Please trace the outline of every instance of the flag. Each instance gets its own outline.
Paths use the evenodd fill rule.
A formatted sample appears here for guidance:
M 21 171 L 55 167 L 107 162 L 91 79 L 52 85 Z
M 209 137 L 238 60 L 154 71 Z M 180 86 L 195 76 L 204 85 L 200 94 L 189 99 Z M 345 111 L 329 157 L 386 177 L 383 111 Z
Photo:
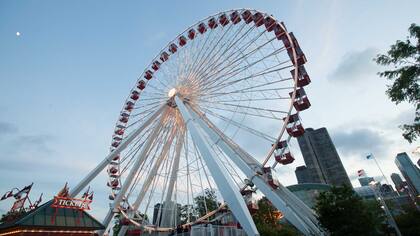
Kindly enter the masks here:
M 19 191 L 15 194 L 13 195 L 15 199 L 19 199 L 21 198 L 23 194 L 28 194 L 30 191 L 32 187 L 33 183 L 31 184 L 27 186 L 26 186 Z
M 66 182 L 64 187 L 58 192 L 57 196 L 60 197 L 68 197 L 69 195 L 68 190 L 69 192 L 69 188 L 67 186 L 67 182 Z
M 26 202 L 27 197 L 24 198 L 16 200 L 11 209 L 11 211 L 16 211 L 22 209 L 24 206 L 25 200 Z
M 373 159 L 373 157 L 374 159 L 373 154 L 368 154 L 366 157 L 366 159 Z
M 82 198 L 87 198 L 89 195 L 90 185 L 87 190 L 83 193 Z
M 7 192 L 1 197 L 0 201 L 1 201 L 13 196 L 13 190 Z
M 358 170 L 357 173 L 359 177 L 366 176 L 366 174 L 364 170 L 362 169 L 360 170 Z
M 35 201 L 32 205 L 33 208 L 35 208 L 41 203 L 43 194 L 42 192 L 40 196 L 38 199 L 38 200 Z
M 88 197 L 88 199 L 92 201 L 93 199 L 94 192 L 92 191 Z

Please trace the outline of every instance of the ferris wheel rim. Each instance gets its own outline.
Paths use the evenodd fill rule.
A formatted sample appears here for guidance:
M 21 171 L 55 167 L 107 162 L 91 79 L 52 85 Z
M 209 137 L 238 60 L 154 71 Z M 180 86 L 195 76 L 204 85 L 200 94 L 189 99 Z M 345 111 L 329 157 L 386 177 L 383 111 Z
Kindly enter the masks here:
M 135 84 L 124 104 L 130 101 L 130 96 L 132 91 L 137 91 L 136 87 L 139 81 L 146 81 L 141 77 L 144 77 L 148 69 L 150 69 L 153 64 L 153 62 L 158 60 L 162 53 L 167 52 L 166 50 L 171 44 L 175 43 L 180 36 L 184 36 L 184 34 L 194 27 L 199 25 L 207 20 L 224 14 L 228 14 L 237 11 L 241 12 L 247 10 L 251 11 L 255 13 L 259 13 L 263 14 L 264 18 L 269 14 L 259 11 L 250 9 L 242 8 L 239 9 L 233 9 L 226 11 L 219 12 L 210 16 L 206 17 L 194 24 L 186 28 L 183 32 L 179 34 L 172 40 L 162 49 L 159 52 L 151 61 L 138 79 L 137 79 Z M 293 90 L 290 100 L 286 118 L 278 136 L 277 135 L 276 144 L 281 138 L 286 131 L 286 127 L 293 109 L 293 101 L 295 100 L 297 87 L 298 73 L 298 67 L 296 51 L 294 43 L 289 33 L 285 27 L 281 24 L 279 24 L 285 32 L 286 36 L 291 43 L 291 46 L 293 54 L 293 58 L 294 72 L 293 79 L 294 83 Z M 263 163 L 263 167 L 270 158 L 274 151 L 276 147 L 273 145 L 266 157 Z M 124 105 L 120 113 L 121 114 L 125 111 L 124 109 L 125 105 Z M 275 21 L 275 23 L 279 23 L 275 18 L 271 16 Z M 117 122 L 115 128 L 116 129 L 118 124 L 121 122 Z M 146 84 L 146 88 L 149 81 L 147 79 Z M 111 145 L 111 153 L 113 149 Z M 165 61 L 161 62 L 165 64 Z M 135 103 L 138 101 L 134 101 L 134 105 Z
M 171 40 L 162 48 L 161 48 L 157 54 L 145 68 L 130 91 L 135 91 L 137 85 L 139 81 L 144 80 L 143 78 L 148 69 L 150 69 L 154 61 L 157 61 L 162 54 L 172 43 L 176 43 L 176 41 L 179 37 L 184 35 L 189 30 L 203 22 L 216 16 L 219 16 L 223 14 L 227 14 L 236 11 L 243 11 L 248 10 L 256 13 L 259 12 L 265 16 L 269 16 L 273 18 L 276 23 L 283 23 L 278 21 L 275 17 L 265 12 L 259 10 L 248 8 L 235 8 L 230 10 L 222 11 L 218 12 L 211 15 L 203 18 L 195 23 L 189 26 L 183 31 L 177 35 Z M 294 70 L 294 74 L 293 78 L 294 82 L 293 93 L 292 97 L 290 98 L 290 102 L 288 110 L 287 118 L 284 123 L 285 123 L 280 131 L 276 141 L 279 141 L 281 137 L 284 133 L 286 124 L 293 109 L 293 101 L 296 97 L 297 81 L 298 77 L 296 49 L 294 43 L 287 30 L 282 24 L 279 24 L 285 32 L 286 35 L 291 44 L 291 47 L 293 51 Z M 275 148 L 274 145 L 270 150 L 266 156 L 266 160 L 263 162 L 266 162 L 272 154 Z M 123 104 L 125 104 L 130 100 L 130 96 L 128 96 Z M 121 115 L 124 111 L 124 105 L 120 112 Z M 117 120 L 114 130 L 119 123 Z M 110 148 L 112 152 L 112 145 Z M 136 103 L 137 101 L 133 102 Z M 296 112 L 299 113 L 299 111 Z

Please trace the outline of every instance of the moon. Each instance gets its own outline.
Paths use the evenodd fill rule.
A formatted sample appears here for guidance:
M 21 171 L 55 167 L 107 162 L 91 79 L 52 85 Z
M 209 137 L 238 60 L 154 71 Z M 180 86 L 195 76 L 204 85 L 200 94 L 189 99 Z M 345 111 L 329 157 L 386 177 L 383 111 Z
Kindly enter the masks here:
M 16 32 L 16 36 L 18 36 L 18 37 L 22 34 L 19 32 L 20 31 Z

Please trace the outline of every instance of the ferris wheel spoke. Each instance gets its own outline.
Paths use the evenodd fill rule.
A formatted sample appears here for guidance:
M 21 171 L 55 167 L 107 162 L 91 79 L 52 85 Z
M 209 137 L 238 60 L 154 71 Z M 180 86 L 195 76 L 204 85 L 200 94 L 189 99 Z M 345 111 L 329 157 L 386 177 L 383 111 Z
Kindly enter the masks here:
M 202 60 L 208 51 L 210 47 L 209 45 L 213 42 L 210 40 L 215 31 L 211 30 L 211 31 L 205 34 L 205 40 L 201 40 L 205 42 L 203 43 L 202 43 L 201 47 L 196 56 L 194 57 L 193 62 L 188 68 L 186 76 L 186 78 L 190 78 L 190 76 L 194 68 L 201 63 L 202 63 Z
M 193 202 L 194 202 L 195 196 L 194 198 L 194 193 L 193 191 L 191 177 L 190 172 L 189 158 L 189 154 L 188 156 L 189 150 L 189 144 L 188 139 L 189 141 L 189 136 L 190 135 L 186 134 L 185 145 L 185 157 L 187 165 L 186 167 L 187 175 L 187 203 L 188 205 Z M 187 212 L 187 221 L 190 222 L 190 215 L 188 211 Z M 191 201 L 188 199 L 190 199 L 189 197 L 191 194 Z
M 207 91 L 211 91 L 216 90 L 222 87 L 226 87 L 235 84 L 251 79 L 256 79 L 270 74 L 279 72 L 280 71 L 292 67 L 290 66 L 286 66 L 278 68 L 272 69 L 275 67 L 277 67 L 281 65 L 281 64 L 273 66 L 271 68 L 267 68 L 257 72 L 251 75 L 247 75 L 243 77 L 235 78 L 236 75 L 240 73 L 240 72 L 231 77 L 236 79 L 232 80 L 227 80 L 227 82 L 222 80 L 210 87 L 206 87 Z M 288 77 L 290 78 L 282 78 L 275 81 L 270 82 L 266 81 L 265 85 L 269 85 L 271 84 L 283 82 L 293 79 L 294 78 Z M 254 85 L 252 86 L 256 87 L 261 85 L 256 84 L 258 85 Z
M 229 163 L 227 158 L 220 149 L 217 145 L 214 144 L 210 146 L 213 150 L 215 154 L 216 153 L 220 161 L 220 162 L 225 169 L 227 171 L 238 188 L 239 190 L 243 185 L 240 180 L 238 181 L 237 179 L 240 179 L 239 175 L 234 168 L 233 169 L 230 163 Z M 211 143 L 210 139 L 209 142 Z
M 165 103 L 158 103 L 155 105 L 151 105 L 153 106 L 146 108 L 148 109 L 141 111 L 143 112 L 136 113 L 131 115 L 132 117 L 137 118 L 137 121 L 141 121 L 140 118 L 144 119 L 149 116 L 155 111 L 156 111 L 156 108 L 163 105 Z M 131 124 L 127 125 L 127 128 L 129 128 L 137 123 L 138 122 L 132 122 Z
M 259 114 L 250 113 L 248 112 L 235 110 L 224 108 L 217 107 L 211 106 L 207 106 L 207 109 L 213 109 L 218 110 L 225 111 L 233 113 L 237 113 L 247 115 L 256 117 L 272 119 L 277 120 L 282 120 L 282 118 L 272 115 L 271 116 Z
M 175 135 L 175 129 L 172 129 L 171 133 L 163 148 L 151 169 L 140 191 L 138 196 L 133 204 L 133 210 L 135 213 L 143 200 L 153 180 L 157 175 L 158 170 L 161 166 L 162 162 L 165 160 L 166 156 L 167 155 L 172 142 Z
M 216 61 L 212 64 L 208 63 L 207 68 L 214 67 L 212 68 L 216 68 L 218 67 L 226 61 L 229 61 L 231 57 L 237 53 L 236 46 L 237 44 L 242 42 L 246 37 L 245 36 L 247 33 L 254 29 L 255 26 L 252 26 L 252 27 L 242 35 L 241 36 L 240 38 L 228 47 L 228 51 L 226 51 L 222 54 L 228 54 L 226 53 L 230 50 L 232 50 L 232 53 L 227 56 L 225 56 L 221 62 L 217 64 L 215 63 L 218 61 Z M 249 42 L 244 44 L 241 49 L 244 50 L 245 50 L 250 46 L 253 44 L 249 43 Z M 264 32 L 263 32 L 255 36 L 254 40 L 258 39 Z M 204 81 L 204 79 L 201 79 L 201 81 Z M 240 50 L 239 48 L 238 51 Z
M 207 78 L 212 76 L 216 78 L 204 86 L 207 87 L 215 83 L 219 80 L 223 78 L 229 79 L 230 78 L 234 78 L 234 76 L 246 70 L 248 70 L 253 66 L 257 65 L 267 59 L 281 52 L 285 49 L 283 48 L 276 50 L 265 56 L 257 60 L 238 68 L 238 66 L 240 66 L 242 61 L 236 61 L 240 63 L 232 63 L 211 75 L 207 76 Z M 243 61 L 247 59 L 246 55 L 242 57 Z M 226 71 L 223 74 L 220 73 L 226 69 L 230 69 Z M 282 63 L 286 63 L 289 61 L 285 61 Z
M 196 67 L 194 67 L 189 71 L 191 72 L 188 76 L 191 74 L 194 74 L 205 64 L 204 61 L 209 59 L 211 54 L 214 52 L 214 48 L 220 43 L 231 27 L 229 26 L 228 30 L 225 30 L 220 38 L 219 36 L 216 42 L 213 46 L 212 50 L 209 51 L 211 43 L 207 48 L 206 51 L 201 58 L 197 60 L 198 64 L 197 62 Z M 212 32 L 218 33 L 218 30 L 213 30 L 210 32 L 214 33 Z
M 177 138 L 176 147 L 174 151 L 174 162 L 172 168 L 170 181 L 168 191 L 166 198 L 166 202 L 168 202 L 170 201 L 173 194 L 174 187 L 177 180 L 178 173 L 179 169 L 179 165 L 182 148 L 183 147 L 184 137 L 185 134 L 184 131 L 182 131 L 178 133 Z
M 227 98 L 221 98 L 226 100 L 216 100 L 214 101 L 221 102 L 249 102 L 266 101 L 284 100 L 288 100 L 291 98 L 289 97 L 274 97 L 272 98 L 251 98 L 237 99 L 233 98 L 228 100 L 225 99 Z M 205 100 L 201 99 L 197 101 L 201 101 L 210 102 L 213 100 Z
M 208 64 L 203 68 L 202 72 L 204 73 L 211 69 L 212 68 L 214 69 L 216 64 L 216 68 L 218 66 L 217 62 L 220 61 L 224 61 L 221 59 L 228 59 L 227 57 L 223 58 L 228 52 L 228 51 L 233 49 L 236 45 L 240 43 L 245 39 L 245 35 L 255 28 L 255 26 L 253 26 L 247 30 L 244 34 L 240 35 L 239 33 L 245 28 L 245 25 L 243 25 L 235 34 L 235 36 L 229 41 L 231 42 L 227 42 L 219 48 L 221 49 L 224 48 L 224 52 L 223 50 L 218 56 L 215 52 L 215 55 L 212 57 L 215 58 L 217 55 L 218 57 L 218 58 L 214 60 L 212 64 Z
M 165 102 L 164 100 L 161 100 L 157 101 L 153 101 L 145 104 L 141 103 L 137 105 L 136 103 L 136 106 L 132 109 L 134 110 L 143 109 L 147 109 L 147 107 L 151 106 L 156 107 L 156 106 L 164 104 Z
M 248 94 L 257 93 L 266 92 L 270 91 L 287 90 L 293 89 L 293 87 L 285 87 L 281 88 L 277 88 L 261 89 L 255 89 L 249 88 L 249 89 L 244 91 L 238 90 L 229 91 L 225 92 L 214 93 L 210 95 L 204 96 L 207 97 L 214 97 L 219 96 L 217 97 L 228 95 L 230 95 L 238 93 L 250 93 Z
M 244 123 L 240 123 L 221 115 L 211 111 L 212 110 L 206 110 L 206 113 L 212 115 L 212 116 L 217 118 L 226 122 L 228 122 L 243 130 L 248 132 L 261 138 L 270 142 L 275 143 L 273 142 L 277 139 L 276 138 L 268 135 L 252 128 L 243 124 Z
M 252 110 L 271 113 L 278 113 L 285 114 L 289 113 L 285 111 L 271 109 L 259 107 L 246 106 L 237 104 L 226 103 L 224 102 L 213 101 L 211 102 L 212 104 L 216 103 L 225 106 L 239 108 L 247 110 L 251 109 Z
M 139 157 L 132 155 L 129 161 L 125 166 L 123 170 L 121 170 L 121 174 L 123 173 L 131 167 L 131 163 L 134 163 L 134 160 Z M 152 143 L 148 146 L 149 151 L 148 149 L 147 153 L 151 153 L 149 152 L 154 149 L 161 140 L 158 138 L 156 139 L 154 139 Z M 168 126 L 165 127 L 162 127 L 160 133 L 162 133 L 163 134 L 159 137 L 164 137 L 168 135 L 167 128 Z M 149 136 L 146 136 L 145 140 L 147 140 L 151 138 L 153 134 L 153 132 L 150 132 Z M 160 122 L 159 121 L 153 129 L 154 130 L 158 128 L 159 127 L 155 127 L 158 126 Z M 143 162 L 147 161 L 147 159 L 148 155 L 146 155 Z M 139 147 L 140 149 L 145 147 L 141 146 L 143 147 Z
M 201 184 L 198 186 L 200 186 L 202 194 L 204 195 L 205 191 L 203 186 L 203 182 L 201 177 L 200 168 L 198 164 L 200 163 L 197 160 L 196 164 L 197 164 L 199 184 Z M 205 210 L 205 214 L 209 213 L 208 212 L 207 202 L 203 196 L 202 201 L 203 199 L 203 203 Z M 196 157 L 198 160 L 202 160 L 200 158 L 200 154 L 198 152 L 197 148 L 194 143 L 194 148 Z M 200 164 L 202 164 L 201 162 Z
M 265 42 L 249 52 L 245 53 L 244 53 L 246 49 L 248 49 L 252 44 L 253 46 L 253 41 L 251 41 L 240 48 L 238 48 L 232 47 L 232 53 L 224 58 L 216 67 L 211 70 L 216 72 L 213 73 L 215 74 L 206 75 L 206 77 L 211 77 L 222 72 L 224 70 L 231 67 L 236 65 L 237 66 L 241 64 L 241 63 L 263 47 L 269 43 Z M 235 54 L 242 54 L 242 56 L 232 61 L 229 59 L 232 57 L 237 55 Z M 262 35 L 265 33 L 263 32 L 256 36 L 256 40 L 257 39 Z M 218 70 L 215 69 L 221 67 L 222 65 L 225 66 Z M 225 62 L 228 62 L 228 65 L 224 65 Z M 275 39 L 274 37 L 273 40 Z
M 188 81 L 193 68 L 200 62 L 201 62 L 202 55 L 208 50 L 209 46 L 206 45 L 208 44 L 207 43 L 212 40 L 208 40 L 212 37 L 210 37 L 213 33 L 215 31 L 211 31 L 204 35 L 205 39 L 200 48 L 193 59 L 193 63 L 188 66 L 186 71 L 187 71 L 186 77 Z M 207 46 L 206 49 L 204 49 L 205 46 Z M 203 37 L 202 35 L 201 37 Z
M 147 85 L 148 89 L 147 93 L 150 93 L 156 95 L 161 96 L 165 94 L 165 89 L 168 90 L 171 88 L 166 84 L 161 81 L 161 78 L 154 78 L 154 80 L 158 83 L 164 87 L 158 87 L 151 84 L 151 83 Z M 152 89 L 156 92 L 152 92 L 150 89 Z
M 161 227 L 172 227 L 171 222 L 167 222 L 168 212 L 162 212 L 168 208 L 168 206 L 169 202 L 167 201 L 164 202 L 164 196 L 169 193 L 168 192 L 168 187 L 170 174 L 169 171 L 174 162 L 174 158 L 168 158 L 165 158 L 165 163 L 162 167 L 162 172 L 164 168 L 165 169 L 165 173 L 159 175 L 163 181 L 163 185 L 162 185 L 160 197 L 159 202 L 161 202 L 163 206 L 159 208 L 158 213 L 158 219 L 162 219 L 159 225 Z M 172 151 L 175 152 L 175 150 Z
M 238 29 L 234 34 L 230 41 L 225 43 L 225 44 L 220 46 L 217 51 L 213 49 L 212 51 L 211 49 L 212 56 L 208 55 L 209 56 L 205 57 L 207 61 L 213 61 L 213 63 L 202 63 L 205 61 L 201 61 L 198 65 L 200 65 L 200 67 L 196 70 L 195 74 L 201 74 L 205 72 L 217 62 L 230 48 L 231 47 L 237 43 L 240 42 L 243 37 L 239 37 L 239 40 L 234 41 L 239 34 L 245 27 L 245 25 L 244 25 Z M 226 49 L 223 51 L 219 54 L 219 53 L 222 49 Z M 230 28 L 226 31 L 226 33 L 228 32 Z M 221 39 L 225 36 L 223 36 L 219 39 Z M 217 45 L 214 46 L 217 47 Z

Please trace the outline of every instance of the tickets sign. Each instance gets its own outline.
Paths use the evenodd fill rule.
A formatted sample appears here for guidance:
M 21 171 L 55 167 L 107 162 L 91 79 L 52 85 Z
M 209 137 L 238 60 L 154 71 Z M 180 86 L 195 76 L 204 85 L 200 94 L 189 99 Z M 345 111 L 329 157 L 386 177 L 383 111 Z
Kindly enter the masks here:
M 90 203 L 93 201 L 87 198 L 83 199 L 71 198 L 65 197 L 61 197 L 55 196 L 53 200 L 53 205 L 52 203 L 51 207 L 56 208 L 65 208 L 69 209 L 86 210 L 90 210 Z

